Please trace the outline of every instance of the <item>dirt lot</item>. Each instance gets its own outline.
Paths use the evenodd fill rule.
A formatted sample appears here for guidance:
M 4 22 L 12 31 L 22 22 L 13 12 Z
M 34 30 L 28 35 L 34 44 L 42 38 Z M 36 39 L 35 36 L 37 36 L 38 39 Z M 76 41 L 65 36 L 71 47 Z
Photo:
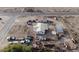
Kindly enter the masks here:
M 75 8 L 70 7 L 64 8 L 66 7 L 24 7 L 26 8 L 22 7 L 17 7 L 19 8 L 15 7 L 9 7 L 11 8 L 7 7 L 2 7 L 4 8 L 0 8 L 0 12 L 6 12 L 4 13 L 10 12 L 14 12 L 12 13 L 16 12 L 14 13 L 19 12 L 29 12 L 27 11 L 36 12 L 41 12 L 45 13 L 50 12 L 79 12 L 79 8 L 75 7 Z
M 0 16 L 1 20 L 0 21 L 0 30 L 1 30 L 10 18 L 9 16 Z
M 34 16 L 21 16 L 17 18 L 14 25 L 13 26 L 9 32 L 9 35 L 12 36 L 17 36 L 15 37 L 20 38 L 21 36 L 21 38 L 26 36 L 29 35 L 34 35 L 33 30 L 33 29 L 30 25 L 30 28 L 27 24 L 27 21 L 30 20 L 34 20 L 38 18 L 39 17 L 41 19 L 43 17 L 37 16 L 38 17 Z
M 14 25 L 9 32 L 8 36 L 16 36 L 18 38 L 22 38 L 27 36 L 28 35 L 35 35 L 35 33 L 33 33 L 33 28 L 28 26 L 27 23 L 28 20 L 33 20 L 39 18 L 37 19 L 43 20 L 43 17 L 41 16 L 21 16 L 17 18 Z M 68 28 L 70 31 L 73 37 L 73 39 L 78 43 L 74 43 L 78 46 L 76 47 L 79 47 L 79 19 L 78 21 L 79 17 L 79 16 L 64 16 L 64 22 L 67 24 L 65 25 L 69 27 Z M 70 50 L 73 51 L 79 51 L 79 48 L 75 49 L 77 50 Z M 57 44 L 58 46 L 58 43 Z
M 30 28 L 27 24 L 27 21 L 30 20 L 34 20 L 38 18 L 38 19 L 43 20 L 43 17 L 41 16 L 19 16 L 16 20 L 14 25 L 11 29 L 8 34 L 8 36 L 16 36 L 18 38 L 26 37 L 28 35 L 35 35 L 35 33 L 33 33 L 33 30 L 31 26 Z M 18 12 L 16 11 L 21 12 L 26 12 L 30 10 L 32 12 L 41 12 L 45 13 L 52 12 L 79 12 L 79 8 L 54 8 L 56 7 L 52 8 L 41 8 L 43 7 L 39 8 L 33 8 L 29 7 L 31 8 L 2 8 L 4 9 L 0 8 L 0 11 L 7 12 Z M 64 16 L 64 20 L 66 27 L 67 25 L 69 32 L 70 30 L 70 33 L 72 36 L 74 40 L 74 42 L 77 46 L 77 49 L 73 50 L 70 51 L 79 51 L 79 15 L 74 16 L 76 15 L 72 16 Z M 0 19 L 2 17 L 2 20 L 0 20 L 0 30 L 8 20 L 10 18 L 8 16 L 0 16 Z M 62 47 L 60 46 L 59 46 L 60 48 Z M 58 46 L 58 43 L 57 44 Z

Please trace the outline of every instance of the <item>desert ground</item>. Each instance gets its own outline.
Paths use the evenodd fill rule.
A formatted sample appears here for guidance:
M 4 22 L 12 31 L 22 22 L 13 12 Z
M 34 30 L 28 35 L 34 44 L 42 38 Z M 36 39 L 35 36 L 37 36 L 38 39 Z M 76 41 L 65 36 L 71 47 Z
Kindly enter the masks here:
M 29 20 L 33 20 L 31 21 L 38 19 L 38 21 L 42 21 L 47 19 L 45 18 L 50 18 L 52 22 L 53 21 L 55 23 L 58 21 L 58 22 L 60 21 L 63 25 L 64 29 L 65 27 L 66 29 L 69 34 L 67 35 L 68 39 L 70 39 L 72 40 L 66 40 L 60 39 L 62 40 L 56 40 L 58 39 L 57 36 L 50 36 L 53 34 L 47 33 L 49 34 L 45 34 L 49 37 L 46 38 L 51 37 L 53 37 L 50 39 L 54 38 L 54 40 L 50 41 L 45 41 L 41 43 L 45 43 L 43 44 L 48 43 L 49 43 L 55 46 L 52 46 L 52 48 L 46 47 L 43 48 L 48 49 L 52 51 L 56 51 L 61 52 L 59 51 L 64 51 L 68 52 L 66 51 L 72 52 L 70 51 L 74 52 L 79 51 L 79 14 L 78 16 L 79 8 L 77 7 L 74 8 L 70 7 L 66 7 L 68 8 L 62 7 L 25 7 L 27 8 L 23 7 L 9 7 L 11 8 L 7 7 L 6 8 L 5 7 L 1 8 L 0 7 L 0 12 L 1 14 L 0 19 L 1 17 L 0 24 L 0 32 L 1 30 L 0 34 L 2 39 L 0 39 L 0 48 L 2 48 L 7 45 L 9 44 L 9 43 L 6 38 L 9 36 L 16 36 L 18 38 L 23 38 L 29 35 L 30 36 L 34 36 L 34 38 L 36 33 L 33 31 L 33 27 L 28 25 L 27 23 Z M 15 14 L 16 12 L 16 14 L 21 13 L 26 13 L 24 12 L 37 13 L 47 13 L 45 14 L 50 13 L 48 14 L 52 13 L 56 13 L 61 14 L 62 12 L 67 13 L 75 13 L 73 16 L 72 14 L 66 15 L 62 14 L 64 15 L 50 15 L 52 16 L 45 15 L 41 16 L 43 15 L 20 15 L 16 17 Z M 55 30 L 54 27 L 55 24 L 53 24 L 53 26 L 49 27 L 52 29 L 49 31 Z M 61 20 L 55 20 L 54 17 L 58 17 L 58 19 L 60 18 Z M 61 42 L 64 42 L 65 44 L 64 46 Z M 15 19 L 14 21 L 10 21 L 13 19 Z M 36 43 L 35 39 L 34 39 L 33 45 L 35 41 Z M 13 14 L 12 16 L 9 14 Z M 76 14 L 77 12 L 77 15 L 74 15 Z M 73 38 L 73 41 L 72 39 L 70 38 Z M 43 36 L 45 37 L 47 36 Z M 75 47 L 76 45 L 76 49 Z M 11 17 L 13 18 L 10 18 Z M 7 25 L 8 24 L 10 25 Z M 42 46 L 41 47 L 42 49 Z

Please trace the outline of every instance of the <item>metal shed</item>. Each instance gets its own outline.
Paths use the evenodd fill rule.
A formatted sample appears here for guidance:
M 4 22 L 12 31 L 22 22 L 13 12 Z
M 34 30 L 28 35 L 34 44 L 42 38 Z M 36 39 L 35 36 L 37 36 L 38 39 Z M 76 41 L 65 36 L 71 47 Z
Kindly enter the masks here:
M 61 23 L 59 22 L 57 22 L 56 27 L 56 32 L 59 33 L 63 32 L 63 27 Z

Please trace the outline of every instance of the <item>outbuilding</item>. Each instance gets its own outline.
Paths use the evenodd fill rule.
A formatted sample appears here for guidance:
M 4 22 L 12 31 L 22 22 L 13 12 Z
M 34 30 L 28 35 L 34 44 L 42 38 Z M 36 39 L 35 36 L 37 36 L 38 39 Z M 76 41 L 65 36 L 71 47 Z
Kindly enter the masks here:
M 60 22 L 58 22 L 55 27 L 57 33 L 63 33 L 63 27 Z

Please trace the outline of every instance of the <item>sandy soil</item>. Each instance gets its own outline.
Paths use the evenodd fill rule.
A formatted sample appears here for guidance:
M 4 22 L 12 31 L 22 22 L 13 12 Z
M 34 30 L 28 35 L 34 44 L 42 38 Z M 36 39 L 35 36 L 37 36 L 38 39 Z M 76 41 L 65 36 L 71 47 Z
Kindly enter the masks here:
M 30 9 L 31 9 L 35 12 L 46 12 L 44 13 L 51 12 L 79 12 L 79 8 L 77 7 L 71 8 L 73 7 L 65 7 L 67 8 L 63 7 L 17 7 L 19 8 L 15 7 L 9 7 L 11 8 L 7 7 L 5 7 L 1 8 L 0 6 L 0 12 L 26 12 Z
M 9 16 L 0 16 L 1 19 L 2 17 L 2 20 L 0 20 L 0 30 L 3 28 L 6 23 L 10 18 Z

